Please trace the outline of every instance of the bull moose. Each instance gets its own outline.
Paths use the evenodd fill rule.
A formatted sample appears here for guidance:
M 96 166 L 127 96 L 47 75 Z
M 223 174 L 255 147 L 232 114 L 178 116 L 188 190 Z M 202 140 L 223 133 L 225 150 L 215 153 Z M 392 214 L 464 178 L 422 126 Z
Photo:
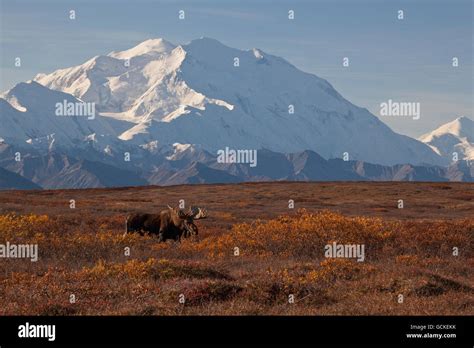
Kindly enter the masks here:
M 193 220 L 203 219 L 207 217 L 207 213 L 206 210 L 198 207 L 191 207 L 186 213 L 183 209 L 178 209 L 168 206 L 168 209 L 163 210 L 158 214 L 146 214 L 138 213 L 132 214 L 127 217 L 125 235 L 129 233 L 137 232 L 142 235 L 145 233 L 158 236 L 160 242 L 168 239 L 172 239 L 179 242 L 182 236 L 187 237 L 198 234 L 198 229 Z

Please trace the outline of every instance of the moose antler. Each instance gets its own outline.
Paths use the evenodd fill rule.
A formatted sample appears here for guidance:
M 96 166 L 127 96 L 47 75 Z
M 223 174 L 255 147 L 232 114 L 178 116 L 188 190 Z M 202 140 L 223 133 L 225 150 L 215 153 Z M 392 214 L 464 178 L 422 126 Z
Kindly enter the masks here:
M 175 213 L 178 217 L 182 219 L 186 218 L 188 214 L 183 211 L 182 209 L 178 208 L 174 208 L 169 205 L 167 205 L 169 210 L 170 210 Z
M 194 220 L 207 218 L 207 211 L 204 209 L 199 207 L 193 206 L 189 209 L 188 215 L 190 215 Z
M 195 206 L 191 206 L 186 213 L 183 209 L 178 208 L 174 208 L 169 205 L 168 204 L 168 208 L 182 219 L 189 218 L 193 220 L 202 219 L 207 218 L 207 212 L 205 209 Z

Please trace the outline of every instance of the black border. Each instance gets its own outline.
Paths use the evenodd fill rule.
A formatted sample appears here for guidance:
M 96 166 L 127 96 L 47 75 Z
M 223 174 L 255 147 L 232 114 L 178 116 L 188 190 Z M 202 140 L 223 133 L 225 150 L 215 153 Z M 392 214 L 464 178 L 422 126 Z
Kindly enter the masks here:
M 309 316 L 305 317 L 275 316 L 211 316 L 150 316 L 146 317 L 130 316 L 85 316 L 63 317 L 18 316 L 0 317 L 0 348 L 30 345 L 34 346 L 85 345 L 122 345 L 137 346 L 150 344 L 155 346 L 172 345 L 207 345 L 215 345 L 224 346 L 232 344 L 247 345 L 251 344 L 296 346 L 303 345 L 338 345 L 353 346 L 359 344 L 428 346 L 447 345 L 451 347 L 460 346 L 472 347 L 474 326 L 473 316 L 362 316 L 358 317 L 338 316 Z M 56 324 L 56 340 L 50 343 L 46 338 L 18 338 L 18 326 L 26 323 L 35 324 Z M 431 333 L 456 333 L 456 338 L 435 339 L 431 338 L 407 338 L 405 334 L 421 332 L 409 328 L 413 325 L 455 325 L 455 330 L 439 329 L 427 330 Z

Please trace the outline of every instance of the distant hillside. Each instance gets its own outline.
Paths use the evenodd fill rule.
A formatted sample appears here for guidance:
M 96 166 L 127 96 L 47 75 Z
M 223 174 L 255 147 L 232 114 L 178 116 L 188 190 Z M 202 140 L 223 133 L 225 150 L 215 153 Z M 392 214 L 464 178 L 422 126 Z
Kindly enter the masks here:
M 2 168 L 0 168 L 0 190 L 11 189 L 27 190 L 36 189 L 41 189 L 40 186 L 21 176 L 17 174 Z

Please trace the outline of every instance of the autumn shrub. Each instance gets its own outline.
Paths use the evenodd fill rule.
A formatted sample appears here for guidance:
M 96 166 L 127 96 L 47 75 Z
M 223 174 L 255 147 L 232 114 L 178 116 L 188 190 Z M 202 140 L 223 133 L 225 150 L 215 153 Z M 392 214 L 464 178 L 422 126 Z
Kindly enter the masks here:
M 56 216 L 6 214 L 0 216 L 0 243 L 39 243 L 39 262 L 23 259 L 6 259 L 0 262 L 0 314 L 51 315 L 116 314 L 160 315 L 213 314 L 271 314 L 358 313 L 417 314 L 424 307 L 426 313 L 445 314 L 472 313 L 472 288 L 469 282 L 474 264 L 473 252 L 474 220 L 393 220 L 362 216 L 348 216 L 328 211 L 311 212 L 301 209 L 295 213 L 267 220 L 251 220 L 245 212 L 232 213 L 225 225 L 207 224 L 209 220 L 201 222 L 199 239 L 188 238 L 179 243 L 172 241 L 160 244 L 156 236 L 123 235 L 124 214 L 80 216 L 77 212 Z M 324 247 L 334 242 L 341 244 L 362 244 L 366 247 L 364 263 L 354 259 L 325 257 Z M 396 295 L 404 292 L 413 307 L 397 306 Z M 77 294 L 77 303 L 69 303 L 70 294 Z M 231 225 L 231 220 L 252 222 Z M 185 296 L 185 304 L 179 302 L 180 294 Z M 457 257 L 453 253 L 454 247 L 460 250 Z M 290 303 L 290 296 L 294 296 L 294 305 Z
M 4 215 L 0 215 L 0 242 L 4 243 L 7 241 L 20 243 L 24 241 L 30 243 L 34 242 L 35 238 L 42 238 L 44 235 L 56 232 L 60 232 L 59 224 L 46 215 L 36 215 L 32 214 L 26 215 L 19 215 L 11 213 Z
M 84 267 L 79 274 L 93 278 L 122 277 L 127 277 L 137 279 L 149 278 L 153 280 L 163 280 L 175 278 L 204 279 L 225 279 L 230 280 L 232 278 L 224 272 L 213 268 L 200 265 L 196 263 L 185 262 L 181 262 L 174 260 L 149 258 L 148 260 L 144 261 L 136 259 L 132 259 L 122 263 L 106 262 L 100 259 L 93 267 Z
M 345 217 L 337 213 L 326 211 L 315 213 L 310 213 L 305 210 L 300 210 L 296 216 L 281 216 L 277 219 L 266 221 L 257 221 L 250 223 L 236 224 L 229 233 L 220 236 L 208 238 L 193 247 L 200 249 L 207 249 L 209 257 L 218 257 L 231 256 L 236 246 L 242 255 L 247 256 L 268 257 L 273 256 L 303 258 L 321 258 L 324 254 L 324 246 L 333 242 L 348 244 L 366 244 L 372 250 L 380 250 L 384 244 L 394 238 L 394 230 L 399 226 L 395 223 L 383 223 L 382 219 L 359 217 Z
M 185 297 L 185 305 L 195 306 L 202 305 L 209 302 L 226 301 L 232 298 L 242 291 L 242 287 L 231 282 L 220 280 L 208 280 L 206 281 L 188 288 L 180 289 Z
M 271 220 L 237 224 L 227 233 L 207 238 L 200 242 L 183 245 L 182 251 L 205 251 L 210 258 L 232 257 L 237 247 L 239 255 L 246 257 L 267 258 L 271 257 L 305 259 L 322 259 L 324 255 L 324 247 L 334 242 L 341 244 L 360 244 L 365 246 L 366 258 L 373 261 L 390 255 L 413 254 L 428 256 L 436 256 L 442 254 L 451 253 L 450 248 L 457 245 L 472 253 L 474 229 L 474 220 L 465 220 L 460 223 L 455 221 L 409 222 L 403 222 L 372 217 L 350 217 L 329 211 L 311 213 L 303 209 L 295 215 L 291 216 L 287 215 Z

